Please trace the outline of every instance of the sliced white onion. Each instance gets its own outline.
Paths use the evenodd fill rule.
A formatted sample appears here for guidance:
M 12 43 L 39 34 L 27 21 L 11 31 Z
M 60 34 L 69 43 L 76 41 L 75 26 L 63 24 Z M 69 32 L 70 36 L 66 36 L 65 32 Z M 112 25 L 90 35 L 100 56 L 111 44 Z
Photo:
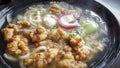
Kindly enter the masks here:
M 33 50 L 32 54 L 42 50 L 46 51 L 47 49 L 47 47 L 45 46 L 41 46 L 37 47 L 37 48 Z
M 6 53 L 3 54 L 3 55 L 7 60 L 14 61 L 14 62 L 18 61 L 18 59 Z
M 30 56 L 30 52 L 27 53 L 27 54 L 17 57 L 22 60 L 23 59 L 25 59 L 29 57 Z
M 29 17 L 30 21 L 31 24 L 35 26 L 38 26 L 36 25 L 42 22 L 42 21 L 40 13 L 40 11 L 37 11 L 37 16 L 36 14 L 37 18 L 38 19 L 34 19 L 34 16 L 33 15 L 34 13 L 31 13 Z

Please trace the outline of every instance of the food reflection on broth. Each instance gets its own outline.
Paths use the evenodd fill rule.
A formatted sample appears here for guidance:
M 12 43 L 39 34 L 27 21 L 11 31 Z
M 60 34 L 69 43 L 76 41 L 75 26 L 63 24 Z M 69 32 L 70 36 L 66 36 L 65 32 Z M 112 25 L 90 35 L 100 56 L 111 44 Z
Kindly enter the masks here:
M 2 33 L 4 37 L 5 42 L 7 42 L 6 53 L 4 53 L 4 57 L 10 61 L 15 62 L 19 62 L 21 68 L 86 68 L 88 67 L 87 62 L 91 61 L 94 55 L 99 52 L 104 50 L 105 44 L 106 39 L 107 41 L 106 33 L 107 35 L 105 24 L 98 15 L 97 15 L 93 12 L 89 10 L 84 10 L 80 8 L 70 5 L 64 2 L 52 2 L 48 5 L 44 4 L 35 5 L 31 6 L 22 14 L 17 15 L 17 16 L 13 21 L 13 23 L 10 23 L 7 27 L 2 29 Z

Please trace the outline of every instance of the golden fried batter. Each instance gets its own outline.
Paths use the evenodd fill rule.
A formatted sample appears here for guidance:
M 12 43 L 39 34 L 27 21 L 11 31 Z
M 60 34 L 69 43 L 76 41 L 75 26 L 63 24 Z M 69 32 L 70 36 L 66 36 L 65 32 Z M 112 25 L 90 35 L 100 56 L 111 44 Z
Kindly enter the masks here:
M 23 27 L 31 28 L 29 22 L 25 21 L 23 21 L 17 25 L 13 24 L 8 25 L 8 27 L 3 29 L 2 30 L 3 35 L 4 33 L 4 37 L 5 41 L 10 41 L 6 43 L 8 44 L 7 45 L 6 52 L 11 55 L 15 57 L 17 57 L 25 55 L 30 52 L 31 52 L 31 54 L 27 56 L 29 57 L 23 59 L 23 63 L 26 68 L 48 68 L 48 65 L 50 65 L 49 68 L 83 68 L 87 68 L 87 67 L 86 63 L 82 62 L 90 59 L 90 50 L 85 47 L 84 46 L 84 40 L 80 37 L 72 36 L 72 37 L 70 36 L 61 28 L 52 29 L 48 31 L 45 27 L 41 26 L 37 27 L 35 30 L 29 31 L 23 31 Z M 66 43 L 66 40 L 69 39 L 69 44 Z M 40 50 L 41 48 L 42 50 L 42 51 Z
M 10 54 L 14 56 L 21 56 L 27 54 L 29 50 L 27 45 L 28 45 L 27 39 L 23 37 L 20 35 L 15 35 L 12 39 L 12 41 L 7 44 L 7 48 L 6 51 Z

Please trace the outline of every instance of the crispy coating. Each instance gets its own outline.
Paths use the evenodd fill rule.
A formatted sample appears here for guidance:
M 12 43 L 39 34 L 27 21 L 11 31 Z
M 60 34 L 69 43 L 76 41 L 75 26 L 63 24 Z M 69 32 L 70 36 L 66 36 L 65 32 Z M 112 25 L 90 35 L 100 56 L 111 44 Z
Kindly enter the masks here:
M 32 38 L 32 42 L 38 42 L 46 39 L 47 37 L 47 33 L 48 33 L 46 29 L 43 27 L 41 26 L 37 28 L 35 32 L 31 32 L 30 35 L 31 40 Z
M 67 34 L 63 29 L 59 28 L 57 29 L 52 29 L 50 33 L 48 34 L 48 38 L 56 42 L 60 41 L 62 38 L 64 40 L 65 39 L 69 36 Z
M 27 54 L 29 50 L 27 45 L 28 45 L 27 39 L 19 35 L 15 35 L 12 39 L 12 41 L 7 44 L 7 46 L 6 51 L 10 54 L 14 56 L 21 56 Z
M 58 54 L 53 61 L 50 66 L 50 68 L 87 68 L 87 64 L 85 63 L 80 61 L 76 61 L 76 59 L 74 59 L 74 55 L 69 51 L 70 52 L 64 52 L 66 51 L 62 50 L 58 52 Z
M 4 40 L 8 42 L 12 40 L 11 39 L 13 36 L 14 35 L 18 33 L 19 33 L 21 26 L 13 24 L 10 24 L 7 26 L 8 27 L 1 30 L 3 34 L 4 38 Z
M 23 26 L 12 24 L 10 24 L 6 27 L 14 29 L 14 32 L 17 33 L 19 32 L 22 27 Z
M 50 9 L 51 12 L 56 15 L 60 15 L 65 13 L 62 8 L 61 8 L 57 5 L 55 4 L 51 6 Z
M 70 38 L 70 44 L 73 48 L 78 47 L 80 47 L 84 42 L 82 38 L 83 37 L 78 37 L 74 36 Z
M 74 60 L 64 59 L 58 62 L 58 67 L 55 68 L 87 68 L 87 67 L 86 63 L 82 62 L 77 62 Z
M 20 21 L 19 24 L 20 26 L 25 27 L 30 27 L 31 26 L 30 22 L 29 22 L 25 20 L 24 21 Z
M 11 37 L 12 38 L 14 34 L 14 29 L 10 28 L 5 28 L 3 29 L 2 30 L 2 31 L 4 38 L 5 41 L 10 41 Z
M 24 60 L 24 64 L 26 67 L 27 68 L 45 68 L 47 64 L 47 62 L 46 62 L 44 53 L 36 53 L 32 55 L 28 58 Z
M 80 37 L 72 36 L 72 37 L 68 35 L 64 29 L 60 28 L 58 28 L 52 29 L 48 31 L 45 27 L 41 26 L 37 27 L 35 30 L 31 31 L 23 31 L 21 30 L 25 27 L 29 28 L 30 26 L 29 22 L 25 21 L 23 21 L 17 25 L 13 24 L 8 25 L 6 28 L 2 29 L 2 32 L 4 36 L 5 41 L 7 41 L 7 45 L 6 52 L 11 55 L 15 57 L 23 56 L 29 52 L 31 52 L 31 54 L 25 59 L 23 59 L 23 63 L 26 68 L 60 68 L 87 68 L 87 64 L 83 62 L 89 60 L 90 60 L 90 52 L 89 48 L 86 48 L 84 44 L 85 43 L 81 36 Z M 46 50 L 42 51 L 37 50 L 39 51 L 34 52 L 39 46 L 45 46 L 46 48 Z M 69 39 L 69 41 L 67 45 L 66 40 Z M 33 52 L 35 53 L 32 53 Z
M 47 68 L 48 64 L 51 63 L 54 58 L 55 57 L 56 57 L 58 50 L 57 48 L 49 48 L 48 47 L 47 52 L 43 53 L 45 52 L 40 52 L 32 54 L 29 58 L 25 59 L 24 62 L 25 67 L 30 68 Z
M 72 36 L 74 37 L 70 37 L 70 44 L 73 50 L 72 53 L 73 51 L 74 56 L 77 61 L 82 60 L 83 61 L 90 60 L 91 59 L 90 55 L 90 51 L 87 47 L 86 49 L 87 46 L 83 45 L 85 43 L 82 37 L 76 37 Z

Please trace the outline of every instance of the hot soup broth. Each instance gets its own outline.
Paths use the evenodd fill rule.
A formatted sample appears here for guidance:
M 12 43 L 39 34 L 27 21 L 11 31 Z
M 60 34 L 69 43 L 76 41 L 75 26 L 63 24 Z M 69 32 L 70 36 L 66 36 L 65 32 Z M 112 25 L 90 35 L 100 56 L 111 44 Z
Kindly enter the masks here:
M 95 54 L 103 51 L 105 46 L 105 43 L 107 39 L 106 34 L 107 36 L 107 31 L 105 25 L 105 23 L 98 15 L 91 11 L 86 9 L 82 9 L 78 7 L 70 5 L 64 2 L 50 2 L 50 4 L 41 4 L 33 5 L 26 9 L 24 13 L 22 14 L 17 15 L 17 16 L 11 23 L 1 30 L 4 37 L 5 42 L 7 43 L 6 52 L 3 56 L 8 60 L 11 62 L 19 62 L 21 68 L 87 68 L 88 64 L 87 63 L 93 59 Z

